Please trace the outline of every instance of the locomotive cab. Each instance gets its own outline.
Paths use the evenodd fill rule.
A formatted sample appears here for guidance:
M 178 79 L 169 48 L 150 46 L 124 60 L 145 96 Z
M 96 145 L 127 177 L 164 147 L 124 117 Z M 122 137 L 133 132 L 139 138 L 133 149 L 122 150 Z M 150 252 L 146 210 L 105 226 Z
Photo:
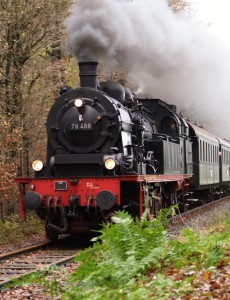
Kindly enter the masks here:
M 138 99 L 140 101 L 148 112 L 148 117 L 155 120 L 156 132 L 151 139 L 146 139 L 144 143 L 146 151 L 150 151 L 154 148 L 154 157 L 157 162 L 157 173 L 164 174 L 192 174 L 193 170 L 192 151 L 192 142 L 189 136 L 189 131 L 187 122 L 176 113 L 176 106 L 168 104 L 159 99 Z

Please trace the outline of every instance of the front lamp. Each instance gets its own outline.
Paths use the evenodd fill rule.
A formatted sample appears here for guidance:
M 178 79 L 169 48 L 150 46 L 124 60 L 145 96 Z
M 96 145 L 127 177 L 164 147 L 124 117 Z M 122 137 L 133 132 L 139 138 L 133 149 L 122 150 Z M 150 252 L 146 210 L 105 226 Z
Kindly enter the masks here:
M 108 158 L 105 162 L 105 168 L 108 170 L 113 170 L 115 168 L 116 164 L 115 160 L 111 158 Z
M 38 172 L 42 170 L 43 166 L 43 162 L 39 160 L 35 160 L 32 164 L 32 167 L 34 171 Z
M 80 99 L 76 99 L 74 102 L 74 104 L 77 108 L 81 108 L 82 107 L 84 103 L 82 99 L 78 98 Z

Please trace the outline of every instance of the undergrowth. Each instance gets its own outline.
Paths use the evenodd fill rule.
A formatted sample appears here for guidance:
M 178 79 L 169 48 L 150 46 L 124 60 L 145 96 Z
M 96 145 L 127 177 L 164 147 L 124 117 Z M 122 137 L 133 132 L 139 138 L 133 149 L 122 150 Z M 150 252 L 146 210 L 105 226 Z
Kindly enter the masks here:
M 70 277 L 63 299 L 113 299 L 117 300 L 124 299 L 132 300 L 137 299 L 167 299 L 172 296 L 176 297 L 187 294 L 191 289 L 191 276 L 187 276 L 184 280 L 173 280 L 167 273 L 169 269 L 176 273 L 181 269 L 191 274 L 195 271 L 212 267 L 216 267 L 220 261 L 224 259 L 225 255 L 229 250 L 229 228 L 230 222 L 225 224 L 226 228 L 209 233 L 197 232 L 187 229 L 183 230 L 180 236 L 176 238 L 170 238 L 163 225 L 169 212 L 167 211 L 151 221 L 147 221 L 146 214 L 141 221 L 133 220 L 131 216 L 123 212 L 119 212 L 113 219 L 114 225 L 110 226 L 105 225 L 101 232 L 100 241 L 97 241 L 93 247 L 83 252 L 75 259 L 82 263 Z
M 61 287 L 57 282 L 46 284 L 46 289 L 50 290 L 52 294 L 62 294 L 62 299 L 69 300 L 79 299 L 84 300 L 100 300 L 109 299 L 113 300 L 170 299 L 199 299 L 192 296 L 198 291 L 198 286 L 207 280 L 214 282 L 211 278 L 213 272 L 229 264 L 230 244 L 229 230 L 230 224 L 229 220 L 208 231 L 193 231 L 185 228 L 178 237 L 171 237 L 164 228 L 169 210 L 150 221 L 147 220 L 147 211 L 140 221 L 134 219 L 125 212 L 118 212 L 113 219 L 113 224 L 103 226 L 100 236 L 94 240 L 94 245 L 81 253 L 75 258 L 80 264 Z M 37 282 L 45 282 L 44 278 L 46 273 L 41 281 L 41 275 Z M 205 295 L 207 299 L 213 299 L 211 294 Z M 33 277 L 32 283 L 36 283 L 36 277 Z M 222 287 L 223 294 L 226 291 Z
M 5 244 L 18 243 L 20 242 L 27 237 L 36 234 L 40 233 L 44 231 L 44 225 L 36 216 L 30 215 L 27 216 L 27 220 L 24 222 L 20 222 L 18 215 L 10 215 L 12 216 L 5 217 L 5 221 L 4 222 L 0 221 L 0 244 Z

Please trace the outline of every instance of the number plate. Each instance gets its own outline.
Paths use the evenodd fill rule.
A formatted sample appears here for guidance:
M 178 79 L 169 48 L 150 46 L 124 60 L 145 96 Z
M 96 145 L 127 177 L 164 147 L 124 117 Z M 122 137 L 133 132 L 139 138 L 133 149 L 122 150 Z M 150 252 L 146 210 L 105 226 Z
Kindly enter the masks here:
M 86 131 L 93 130 L 93 123 L 89 122 L 81 122 L 79 123 L 74 123 L 70 124 L 70 130 L 73 131 Z
M 65 181 L 55 181 L 54 184 L 54 189 L 57 191 L 67 190 L 67 182 Z

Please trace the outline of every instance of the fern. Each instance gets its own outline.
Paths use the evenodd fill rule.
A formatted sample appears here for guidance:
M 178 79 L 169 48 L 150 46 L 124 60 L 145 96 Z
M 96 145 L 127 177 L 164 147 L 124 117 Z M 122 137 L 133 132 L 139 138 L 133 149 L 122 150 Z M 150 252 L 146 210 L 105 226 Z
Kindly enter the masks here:
M 198 269 L 201 267 L 206 268 L 217 265 L 218 261 L 222 260 L 225 254 L 223 250 L 225 249 L 230 242 L 229 232 L 223 233 L 217 231 L 208 236 L 206 232 L 195 232 L 188 229 L 184 229 L 181 233 L 180 237 L 176 239 L 169 240 L 168 247 L 167 255 L 165 258 L 165 264 L 174 264 L 178 269 L 185 266 L 189 267 L 191 266 Z
M 101 243 L 97 242 L 93 247 L 80 254 L 76 259 L 82 263 L 72 276 L 71 285 L 79 279 L 82 283 L 76 287 L 78 296 L 81 292 L 84 296 L 93 291 L 95 299 L 95 289 L 104 290 L 103 295 L 105 295 L 107 289 L 117 289 L 117 287 L 127 285 L 130 281 L 141 277 L 149 269 L 153 266 L 160 269 L 160 260 L 163 260 L 165 254 L 164 245 L 167 240 L 167 235 L 161 222 L 162 216 L 160 220 L 156 218 L 151 221 L 147 221 L 148 211 L 144 214 L 141 220 L 134 220 L 127 212 L 118 212 L 112 219 L 113 225 L 106 225 L 102 228 L 100 237 Z M 70 291 L 71 295 L 73 291 L 71 287 Z M 66 299 L 70 299 L 68 295 Z
M 58 292 L 62 292 L 62 299 L 71 300 L 77 299 L 86 300 L 92 299 L 96 300 L 109 299 L 113 300 L 170 299 L 181 299 L 192 289 L 193 275 L 184 277 L 179 276 L 179 281 L 170 276 L 171 272 L 175 272 L 176 278 L 181 274 L 188 273 L 188 270 L 196 271 L 203 270 L 214 270 L 220 265 L 229 263 L 229 247 L 230 241 L 229 230 L 230 222 L 226 223 L 224 227 L 220 226 L 212 229 L 210 233 L 204 232 L 194 232 L 190 230 L 183 230 L 182 234 L 176 238 L 172 239 L 169 238 L 163 226 L 167 221 L 167 216 L 169 212 L 165 211 L 160 213 L 157 217 L 150 221 L 148 219 L 148 212 L 145 213 L 141 220 L 133 220 L 131 216 L 123 212 L 118 212 L 113 219 L 113 224 L 109 225 L 105 224 L 101 231 L 101 234 L 92 247 L 80 253 L 76 260 L 80 262 L 80 266 L 76 270 L 69 278 L 65 286 L 61 290 L 56 282 L 47 285 L 44 276 L 37 276 L 39 281 L 54 294 Z M 34 283 L 36 276 L 32 278 Z

